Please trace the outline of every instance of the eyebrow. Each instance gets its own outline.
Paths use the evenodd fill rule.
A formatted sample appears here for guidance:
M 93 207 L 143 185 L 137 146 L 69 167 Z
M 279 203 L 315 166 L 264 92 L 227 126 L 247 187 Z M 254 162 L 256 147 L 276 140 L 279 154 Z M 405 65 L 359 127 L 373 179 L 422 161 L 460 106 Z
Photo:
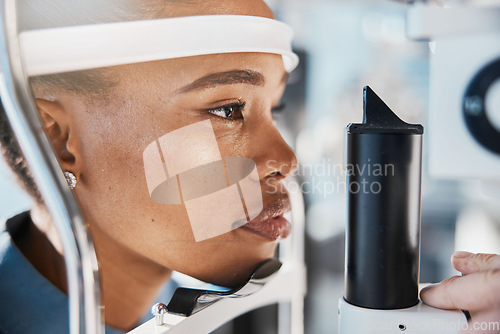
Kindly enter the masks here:
M 200 78 L 189 84 L 177 90 L 178 93 L 184 93 L 197 90 L 201 90 L 215 87 L 219 85 L 242 84 L 248 84 L 258 86 L 262 86 L 266 83 L 264 77 L 261 73 L 251 70 L 233 70 L 229 71 L 210 74 Z

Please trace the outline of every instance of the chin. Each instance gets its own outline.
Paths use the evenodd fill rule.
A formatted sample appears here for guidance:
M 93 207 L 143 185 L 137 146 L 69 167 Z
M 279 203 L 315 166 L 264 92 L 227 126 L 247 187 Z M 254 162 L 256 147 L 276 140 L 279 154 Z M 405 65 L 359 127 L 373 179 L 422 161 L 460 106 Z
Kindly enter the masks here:
M 263 262 L 273 258 L 271 255 L 270 257 L 256 261 L 252 261 L 242 266 L 235 267 L 231 268 L 222 269 L 221 273 L 216 273 L 202 280 L 209 283 L 221 286 L 233 288 L 238 287 L 244 284 L 259 265 Z
M 202 281 L 220 286 L 231 287 L 236 287 L 244 283 L 261 263 L 274 257 L 277 243 L 266 243 L 264 247 L 248 247 L 239 247 L 235 249 L 222 252 L 213 252 L 211 257 L 204 256 L 196 261 L 196 265 L 192 266 L 185 271 L 179 270 L 179 271 Z

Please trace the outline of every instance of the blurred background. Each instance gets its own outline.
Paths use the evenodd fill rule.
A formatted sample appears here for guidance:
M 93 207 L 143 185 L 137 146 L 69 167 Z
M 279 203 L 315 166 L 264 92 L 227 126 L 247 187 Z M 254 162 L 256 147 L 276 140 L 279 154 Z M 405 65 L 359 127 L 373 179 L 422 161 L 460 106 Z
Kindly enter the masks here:
M 337 303 L 343 292 L 344 250 L 344 235 L 346 223 L 346 209 L 345 178 L 342 168 L 345 126 L 352 122 L 360 122 L 362 118 L 362 87 L 368 85 L 406 122 L 423 124 L 427 134 L 429 101 L 429 42 L 408 40 L 405 36 L 405 15 L 408 4 L 383 0 L 268 0 L 278 18 L 293 26 L 296 35 L 294 47 L 301 58 L 301 65 L 290 77 L 290 83 L 284 98 L 287 107 L 276 119 L 288 143 L 295 149 L 300 165 L 297 175 L 306 205 L 306 263 L 308 271 L 308 292 L 305 302 L 305 333 L 337 333 Z M 428 159 L 429 138 L 424 134 L 421 254 L 421 282 L 435 282 L 455 274 L 448 260 L 455 249 L 479 252 L 500 252 L 500 214 L 499 197 L 485 195 L 479 180 L 465 178 L 439 178 L 428 176 Z M 13 176 L 2 161 L 0 168 L 0 217 L 8 217 L 30 207 L 30 200 L 13 182 Z M 262 329 L 259 333 L 273 333 L 272 329 Z M 233 331 L 239 333 L 250 332 L 246 330 Z
M 296 34 L 295 47 L 301 51 L 302 61 L 300 69 L 292 75 L 287 97 L 303 96 L 303 100 L 290 103 L 282 116 L 283 128 L 301 163 L 298 174 L 307 186 L 303 187 L 306 204 L 306 263 L 308 270 L 308 292 L 305 305 L 306 333 L 335 333 L 337 329 L 337 303 L 343 292 L 344 250 L 344 235 L 347 215 L 346 208 L 345 177 L 342 171 L 344 128 L 349 122 L 360 122 L 362 118 L 362 87 L 368 85 L 406 122 L 423 124 L 425 129 L 424 141 L 422 203 L 421 262 L 420 282 L 437 282 L 456 273 L 450 265 L 450 257 L 454 250 L 498 253 L 500 249 L 500 211 L 498 207 L 499 197 L 486 195 L 481 182 L 473 178 L 429 177 L 429 149 L 428 122 L 431 43 L 421 41 L 410 41 L 405 36 L 407 4 L 393 1 L 326 1 L 276 0 L 269 2 L 276 12 L 278 17 L 293 26 Z M 458 153 L 461 147 L 454 147 Z

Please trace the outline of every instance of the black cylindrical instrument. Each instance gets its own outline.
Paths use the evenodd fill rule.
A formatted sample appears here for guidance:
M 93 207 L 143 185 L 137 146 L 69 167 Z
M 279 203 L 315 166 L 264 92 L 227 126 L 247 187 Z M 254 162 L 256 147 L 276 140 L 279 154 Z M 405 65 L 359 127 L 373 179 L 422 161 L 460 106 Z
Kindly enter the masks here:
M 413 306 L 418 303 L 419 260 L 420 242 L 420 210 L 422 143 L 423 126 L 419 124 L 408 124 L 399 119 L 385 103 L 367 86 L 364 90 L 364 107 L 363 124 L 348 124 L 347 129 L 347 157 L 346 166 L 348 181 L 348 223 L 346 239 L 345 301 L 357 306 L 375 309 L 399 309 Z

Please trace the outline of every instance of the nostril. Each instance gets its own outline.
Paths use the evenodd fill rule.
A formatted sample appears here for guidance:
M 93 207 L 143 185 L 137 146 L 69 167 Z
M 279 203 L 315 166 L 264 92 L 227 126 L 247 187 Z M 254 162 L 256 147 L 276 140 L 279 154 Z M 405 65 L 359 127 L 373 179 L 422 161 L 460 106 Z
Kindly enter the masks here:
M 273 172 L 269 174 L 268 173 L 268 177 L 272 178 L 275 177 L 280 177 L 283 175 L 278 171 L 274 171 L 276 172 Z

